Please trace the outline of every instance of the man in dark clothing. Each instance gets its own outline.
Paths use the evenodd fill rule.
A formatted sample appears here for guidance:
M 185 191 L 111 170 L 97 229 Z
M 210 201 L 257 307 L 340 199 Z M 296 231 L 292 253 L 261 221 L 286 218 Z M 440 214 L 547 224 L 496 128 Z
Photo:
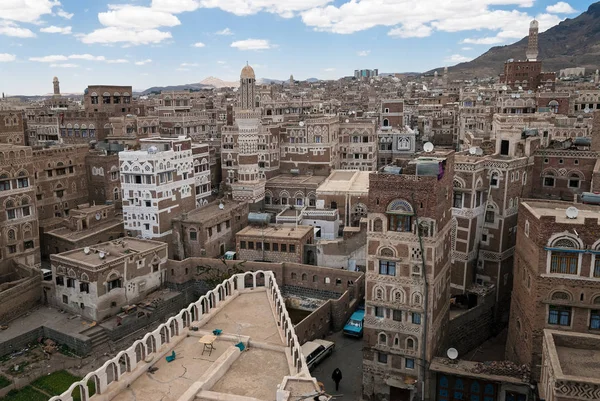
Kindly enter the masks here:
M 337 368 L 333 371 L 332 376 L 332 380 L 335 382 L 336 386 L 336 391 L 340 390 L 339 389 L 339 384 L 342 379 L 342 373 L 340 369 L 338 368 Z

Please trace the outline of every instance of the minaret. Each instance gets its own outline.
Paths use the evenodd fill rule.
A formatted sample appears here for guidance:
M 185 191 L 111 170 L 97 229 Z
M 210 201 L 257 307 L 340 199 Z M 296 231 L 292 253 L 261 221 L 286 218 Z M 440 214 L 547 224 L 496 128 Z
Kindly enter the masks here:
M 448 82 L 448 68 L 449 67 L 445 66 L 443 72 L 443 87 L 446 88 L 447 88 Z
M 248 64 L 241 70 L 240 83 L 240 101 L 239 105 L 242 110 L 254 110 L 254 106 L 255 82 L 256 82 L 254 70 Z
M 237 161 L 238 167 L 236 178 L 231 185 L 233 199 L 250 203 L 252 209 L 258 210 L 260 206 L 259 202 L 264 199 L 266 179 L 261 178 L 258 165 L 258 145 L 260 126 L 261 111 L 256 109 L 255 103 L 255 74 L 253 68 L 247 65 L 241 70 L 240 83 L 240 97 L 239 106 L 235 111 L 235 124 L 238 131 L 234 133 L 238 148 Z
M 528 45 L 526 53 L 526 57 L 528 61 L 536 61 L 538 56 L 538 36 L 539 24 L 537 20 L 533 20 L 530 24 L 528 41 Z
M 594 82 L 596 84 L 600 83 L 600 73 L 598 69 L 595 71 Z
M 290 78 L 289 83 L 290 87 L 293 87 L 294 85 L 294 80 L 293 75 L 290 75 Z
M 53 80 L 53 89 L 54 97 L 59 97 L 60 95 L 60 90 L 59 81 L 57 77 L 54 77 Z

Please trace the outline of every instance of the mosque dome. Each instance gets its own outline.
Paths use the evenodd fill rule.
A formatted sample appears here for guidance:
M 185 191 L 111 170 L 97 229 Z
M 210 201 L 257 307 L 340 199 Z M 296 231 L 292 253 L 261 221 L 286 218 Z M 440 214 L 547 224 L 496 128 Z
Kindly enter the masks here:
M 255 79 L 255 74 L 253 68 L 248 65 L 247 65 L 242 69 L 241 74 L 241 79 Z

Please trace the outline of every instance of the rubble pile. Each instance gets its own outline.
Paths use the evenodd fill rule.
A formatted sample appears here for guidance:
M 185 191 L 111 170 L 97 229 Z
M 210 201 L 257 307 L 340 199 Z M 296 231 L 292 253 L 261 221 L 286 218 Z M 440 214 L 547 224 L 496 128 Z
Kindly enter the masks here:
M 472 373 L 483 374 L 500 375 L 520 378 L 524 381 L 529 381 L 531 373 L 528 365 L 518 365 L 510 361 L 491 361 L 489 362 L 478 363 L 471 370 Z

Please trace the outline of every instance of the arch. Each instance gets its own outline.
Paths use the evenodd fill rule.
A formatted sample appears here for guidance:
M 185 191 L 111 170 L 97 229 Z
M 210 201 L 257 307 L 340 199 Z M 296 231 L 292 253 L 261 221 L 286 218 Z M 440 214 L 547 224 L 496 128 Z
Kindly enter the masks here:
M 143 342 L 138 340 L 134 345 L 135 359 L 137 364 L 144 360 L 146 357 L 146 349 Z
M 374 300 L 377 301 L 385 302 L 386 300 L 386 289 L 381 285 L 375 285 L 373 288 L 373 295 L 372 295 Z
M 566 301 L 571 301 L 573 298 L 570 292 L 569 292 L 565 290 L 557 290 L 552 293 L 550 297 L 551 300 Z
M 254 286 L 254 277 L 252 273 L 250 272 L 248 272 L 244 274 L 244 288 L 253 288 Z
M 373 221 L 373 231 L 376 232 L 383 232 L 383 222 L 381 218 L 375 218 Z
M 264 287 L 265 285 L 265 275 L 263 271 L 257 271 L 255 274 L 256 287 Z
M 306 273 L 302 273 L 301 277 L 302 281 L 306 281 L 307 279 L 307 275 Z
M 409 337 L 406 339 L 405 348 L 409 350 L 413 350 L 416 349 L 416 341 L 413 337 Z
M 114 362 L 110 361 L 106 367 L 105 370 L 106 378 L 106 382 L 107 386 L 109 385 L 114 381 L 118 381 L 118 372 L 116 364 Z
M 466 186 L 466 184 L 464 180 L 460 177 L 454 177 L 453 182 L 453 187 L 455 188 L 459 188 L 459 189 L 467 187 Z
M 382 332 L 378 334 L 378 343 L 382 345 L 386 345 L 387 347 L 387 334 Z
M 395 257 L 396 255 L 395 249 L 390 247 L 384 246 L 379 249 L 378 254 L 383 257 Z
M 419 292 L 413 292 L 411 296 L 411 301 L 413 305 L 421 305 L 422 299 L 422 294 Z
M 122 351 L 121 355 L 118 360 L 119 368 L 119 375 L 121 375 L 127 372 L 131 372 L 131 364 L 129 356 L 125 351 Z
M 392 291 L 391 297 L 391 301 L 399 303 L 404 303 L 406 299 L 406 295 L 404 290 L 401 288 L 397 288 Z
M 161 346 L 169 342 L 170 341 L 169 336 L 169 331 L 165 325 L 162 325 L 162 327 L 160 329 Z
M 387 213 L 404 214 L 414 214 L 414 210 L 411 204 L 405 200 L 401 199 L 396 199 L 389 203 L 387 207 Z
M 555 238 L 551 238 L 548 245 L 552 247 L 559 248 L 577 249 L 581 249 L 583 246 L 580 239 L 570 234 L 565 233 Z
M 389 121 L 387 118 L 383 120 L 383 125 L 384 127 L 388 127 L 389 125 Z
M 179 323 L 175 317 L 173 317 L 169 320 L 171 320 L 169 324 L 170 336 L 171 338 L 179 335 Z
M 145 339 L 146 345 L 147 354 L 150 354 L 156 352 L 157 348 L 156 341 L 155 337 L 151 334 L 148 334 L 148 336 L 146 340 Z
M 76 382 L 78 383 L 73 383 L 66 392 L 69 393 L 73 400 L 77 400 L 86 401 L 88 398 L 84 389 L 84 385 L 80 384 L 82 382 Z
M 86 384 L 88 394 L 88 398 L 92 397 L 95 394 L 99 394 L 103 393 L 103 389 L 101 388 L 100 381 L 99 377 L 96 374 L 92 373 L 87 376 L 84 380 Z M 82 400 L 83 401 L 83 397 Z

